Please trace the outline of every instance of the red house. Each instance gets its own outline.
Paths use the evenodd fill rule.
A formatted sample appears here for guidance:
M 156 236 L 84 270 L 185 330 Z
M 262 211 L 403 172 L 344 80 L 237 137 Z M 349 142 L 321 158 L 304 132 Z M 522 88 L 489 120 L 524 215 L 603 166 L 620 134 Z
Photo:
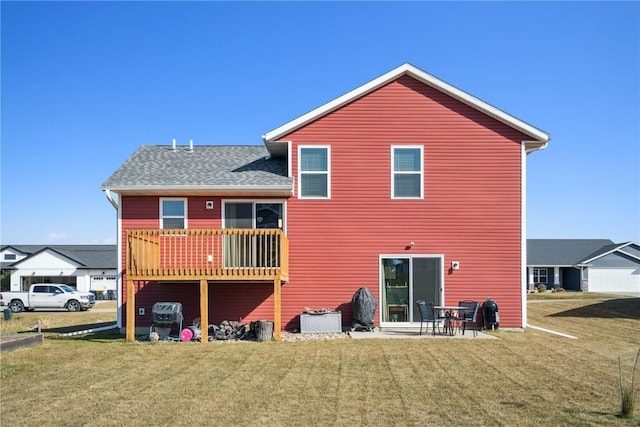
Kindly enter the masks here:
M 276 339 L 282 330 L 299 329 L 299 315 L 305 307 L 340 309 L 344 328 L 351 325 L 351 297 L 360 287 L 367 287 L 378 300 L 376 320 L 379 326 L 419 324 L 416 299 L 450 304 L 462 299 L 493 299 L 499 304 L 501 328 L 523 328 L 526 323 L 526 156 L 547 146 L 550 135 L 407 63 L 352 91 L 263 135 L 264 146 L 142 146 L 101 186 L 118 212 L 121 327 L 126 327 L 128 341 L 134 339 L 135 327 L 149 328 L 152 304 L 158 301 L 182 301 L 186 323 L 199 316 L 212 324 L 226 320 L 274 320 Z

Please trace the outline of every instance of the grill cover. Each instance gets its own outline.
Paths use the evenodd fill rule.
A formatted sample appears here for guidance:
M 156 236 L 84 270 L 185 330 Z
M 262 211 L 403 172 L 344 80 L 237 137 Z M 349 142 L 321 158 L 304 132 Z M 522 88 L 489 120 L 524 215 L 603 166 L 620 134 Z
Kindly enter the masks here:
M 366 286 L 357 290 L 353 296 L 352 300 L 353 318 L 353 323 L 352 327 L 355 329 L 370 329 L 374 327 L 375 312 L 377 305 L 377 301 Z
M 152 314 L 153 324 L 157 326 L 170 326 L 174 324 L 179 324 L 183 321 L 182 308 L 182 304 L 179 302 L 156 302 L 152 308 Z

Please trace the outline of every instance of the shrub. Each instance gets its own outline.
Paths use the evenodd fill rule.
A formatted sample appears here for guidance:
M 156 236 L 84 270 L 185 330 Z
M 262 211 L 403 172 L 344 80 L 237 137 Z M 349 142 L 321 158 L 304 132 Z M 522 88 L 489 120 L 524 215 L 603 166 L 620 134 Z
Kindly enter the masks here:
M 538 291 L 541 292 L 546 292 L 546 285 L 543 284 L 539 284 L 538 287 Z
M 631 382 L 630 386 L 623 384 L 621 362 L 620 357 L 618 358 L 619 370 L 619 379 L 621 398 L 621 412 L 622 416 L 626 418 L 630 418 L 634 416 L 635 404 L 635 392 L 634 388 L 635 384 L 635 376 L 639 358 L 640 358 L 640 350 L 639 348 L 632 372 L 631 378 Z
M 555 286 L 552 291 L 553 292 L 565 292 L 565 289 L 560 286 Z

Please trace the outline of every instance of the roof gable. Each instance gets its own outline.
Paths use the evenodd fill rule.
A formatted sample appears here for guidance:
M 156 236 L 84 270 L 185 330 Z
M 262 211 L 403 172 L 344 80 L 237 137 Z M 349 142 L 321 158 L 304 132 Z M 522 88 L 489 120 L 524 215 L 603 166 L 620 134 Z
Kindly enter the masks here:
M 80 268 L 94 268 L 98 269 L 107 268 L 116 268 L 117 264 L 117 249 L 116 245 L 10 245 L 2 247 L 4 249 L 10 247 L 27 255 L 27 257 L 7 265 L 3 265 L 3 268 L 12 268 L 23 267 L 41 255 L 47 253 L 62 258 L 66 259 Z
M 637 254 L 640 250 L 640 245 L 633 242 L 627 242 L 625 243 L 609 245 L 603 247 L 599 250 L 591 254 L 580 262 L 580 264 L 587 264 L 613 253 L 618 253 L 630 258 L 640 261 L 640 256 Z
M 263 140 L 270 151 L 276 148 L 278 140 L 293 131 L 308 124 L 353 101 L 405 75 L 409 76 L 444 93 L 521 132 L 531 137 L 531 141 L 526 141 L 528 150 L 544 149 L 551 136 L 546 133 L 519 119 L 437 78 L 410 64 L 406 63 L 361 86 L 307 113 L 263 135 Z
M 41 250 L 36 252 L 21 260 L 12 265 L 15 267 L 26 268 L 39 267 L 37 266 L 46 265 L 50 268 L 72 268 L 87 267 L 78 260 L 73 257 L 73 254 L 65 250 L 57 250 L 49 247 L 46 247 Z

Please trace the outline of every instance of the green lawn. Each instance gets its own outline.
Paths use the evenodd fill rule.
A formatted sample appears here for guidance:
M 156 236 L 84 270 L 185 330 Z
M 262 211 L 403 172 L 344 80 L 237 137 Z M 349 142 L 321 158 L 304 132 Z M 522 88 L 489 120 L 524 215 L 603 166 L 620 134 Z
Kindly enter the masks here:
M 4 426 L 81 425 L 303 426 L 310 425 L 389 425 L 565 426 L 640 425 L 640 413 L 632 420 L 620 418 L 617 357 L 623 358 L 623 369 L 628 379 L 640 341 L 640 298 L 604 298 L 531 301 L 528 305 L 529 323 L 579 337 L 573 340 L 529 329 L 524 332 L 493 332 L 499 339 L 344 340 L 290 343 L 125 343 L 121 337 L 98 335 L 62 339 L 49 335 L 42 346 L 2 354 L 0 378 L 1 396 L 0 421 Z

